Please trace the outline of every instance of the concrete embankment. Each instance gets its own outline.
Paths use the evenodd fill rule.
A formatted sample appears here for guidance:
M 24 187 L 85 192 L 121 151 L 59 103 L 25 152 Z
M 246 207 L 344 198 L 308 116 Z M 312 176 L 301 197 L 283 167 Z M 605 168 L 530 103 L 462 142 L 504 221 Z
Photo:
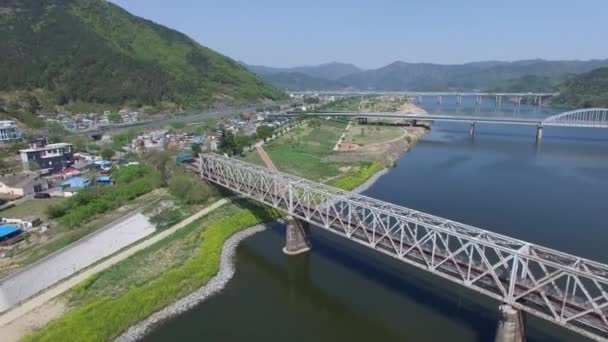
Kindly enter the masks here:
M 183 313 L 204 301 L 215 294 L 221 291 L 235 273 L 235 255 L 237 247 L 241 241 L 259 232 L 264 231 L 268 226 L 264 224 L 260 224 L 237 233 L 226 240 L 222 248 L 220 264 L 218 273 L 205 285 L 194 292 L 180 299 L 174 303 L 153 314 L 146 319 L 133 326 L 115 340 L 115 342 L 127 342 L 136 341 L 142 338 L 156 325 L 165 320 Z
M 0 280 L 0 312 L 5 311 L 62 280 L 78 272 L 84 268 L 153 233 L 156 229 L 142 213 L 138 212 L 122 218 L 112 223 L 105 228 L 90 235 L 6 278 Z

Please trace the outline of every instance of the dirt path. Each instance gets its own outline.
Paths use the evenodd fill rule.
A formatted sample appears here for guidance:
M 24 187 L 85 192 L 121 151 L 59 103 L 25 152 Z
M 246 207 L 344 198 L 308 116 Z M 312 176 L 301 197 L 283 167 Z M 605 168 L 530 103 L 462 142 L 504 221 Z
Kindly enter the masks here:
M 333 149 L 333 151 L 338 151 L 341 143 L 348 131 L 349 131 L 352 121 L 349 121 L 348 125 L 345 128 L 341 136 L 340 136 Z
M 58 317 L 66 310 L 65 303 L 58 301 L 51 301 L 52 299 L 65 292 L 89 277 L 110 267 L 124 260 L 138 252 L 173 234 L 193 222 L 227 203 L 228 199 L 222 199 L 207 207 L 170 228 L 119 253 L 86 270 L 71 277 L 42 293 L 34 297 L 0 316 L 0 334 L 3 342 L 17 341 L 30 331 L 45 324 Z

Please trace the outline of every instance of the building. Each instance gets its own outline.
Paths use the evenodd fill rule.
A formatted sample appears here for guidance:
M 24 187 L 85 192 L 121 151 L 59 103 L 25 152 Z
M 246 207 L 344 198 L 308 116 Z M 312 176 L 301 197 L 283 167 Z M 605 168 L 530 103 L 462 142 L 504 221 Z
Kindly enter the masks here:
M 35 168 L 44 169 L 49 169 L 53 172 L 57 172 L 62 170 L 73 162 L 73 149 L 72 144 L 66 143 L 62 143 L 48 144 L 46 137 L 40 137 L 32 140 L 28 149 L 19 150 L 24 170 L 31 170 Z
M 20 135 L 17 131 L 17 127 L 15 122 L 10 120 L 0 120 L 0 144 L 4 144 L 11 143 L 19 139 L 20 139 Z
M 11 197 L 20 197 L 48 190 L 48 181 L 42 178 L 38 174 L 31 172 L 23 172 L 18 174 L 9 176 L 0 177 L 0 194 L 7 195 Z
M 6 246 L 10 245 L 19 241 L 18 237 L 21 235 L 22 231 L 20 228 L 14 225 L 0 225 L 0 245 L 5 246 Z

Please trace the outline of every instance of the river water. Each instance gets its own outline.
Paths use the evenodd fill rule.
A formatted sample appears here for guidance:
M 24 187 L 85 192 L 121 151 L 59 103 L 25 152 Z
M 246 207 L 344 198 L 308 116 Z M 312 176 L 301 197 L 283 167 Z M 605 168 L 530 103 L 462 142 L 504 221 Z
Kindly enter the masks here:
M 309 254 L 289 259 L 281 252 L 284 242 L 284 232 L 276 229 L 261 233 L 243 242 L 237 252 L 237 272 L 223 292 L 194 309 L 158 327 L 144 340 L 149 341 L 203 340 L 208 341 L 467 341 L 493 341 L 498 318 L 498 303 L 344 240 L 317 229 L 312 230 L 313 248 Z M 433 124 L 432 131 L 398 161 L 398 165 L 375 183 L 365 194 L 377 198 L 607 263 L 608 221 L 608 130 L 592 129 L 545 128 L 543 142 L 539 145 L 534 143 L 535 127 L 478 124 L 475 139 L 468 137 L 468 124 Z M 433 113 L 466 113 L 474 115 L 508 115 L 541 118 L 557 111 L 524 105 L 518 110 L 505 102 L 499 112 L 489 100 L 477 108 L 470 98 L 457 108 L 455 99 L 444 98 L 441 107 L 427 97 L 422 107 Z M 586 341 L 577 335 L 528 315 L 528 341 Z

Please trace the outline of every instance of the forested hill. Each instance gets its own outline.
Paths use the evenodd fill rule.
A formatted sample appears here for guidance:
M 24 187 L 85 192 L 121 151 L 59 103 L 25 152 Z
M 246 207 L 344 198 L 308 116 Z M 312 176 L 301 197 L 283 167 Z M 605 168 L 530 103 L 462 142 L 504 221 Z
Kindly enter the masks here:
M 59 105 L 74 101 L 120 105 L 124 104 L 139 105 L 154 104 L 161 101 L 174 103 L 187 108 L 198 108 L 210 105 L 230 104 L 263 99 L 277 99 L 285 95 L 234 61 L 201 45 L 179 32 L 132 15 L 121 8 L 104 0 L 5 0 L 0 3 L 0 91 L 7 93 L 17 90 L 30 89 L 41 89 Z
M 608 107 L 608 67 L 603 68 L 599 68 L 577 76 L 563 83 L 560 89 L 560 95 L 552 103 L 567 107 L 575 108 L 592 107 Z

